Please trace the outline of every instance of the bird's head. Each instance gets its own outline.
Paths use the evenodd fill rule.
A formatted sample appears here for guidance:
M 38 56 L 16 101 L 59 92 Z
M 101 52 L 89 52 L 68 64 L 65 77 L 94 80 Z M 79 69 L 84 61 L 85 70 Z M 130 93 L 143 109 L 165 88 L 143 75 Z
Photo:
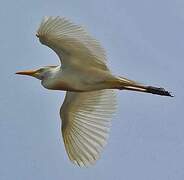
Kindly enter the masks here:
M 47 67 L 43 67 L 36 70 L 29 70 L 16 72 L 16 74 L 22 75 L 26 75 L 34 77 L 40 80 L 44 80 L 42 79 L 49 77 L 51 74 L 53 69 L 54 69 L 58 66 L 45 66 Z

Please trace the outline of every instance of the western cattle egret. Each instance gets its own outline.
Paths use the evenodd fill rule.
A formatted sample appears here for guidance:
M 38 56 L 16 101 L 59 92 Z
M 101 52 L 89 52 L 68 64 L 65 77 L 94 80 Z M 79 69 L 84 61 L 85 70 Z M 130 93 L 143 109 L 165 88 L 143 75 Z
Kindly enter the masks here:
M 81 166 L 88 166 L 95 163 L 106 143 L 109 131 L 111 118 L 116 108 L 116 96 L 115 89 L 124 90 L 129 90 L 150 93 L 165 96 L 172 96 L 169 92 L 164 89 L 151 86 L 146 86 L 123 77 L 113 75 L 110 71 L 106 64 L 106 57 L 104 49 L 100 46 L 99 42 L 88 34 L 83 27 L 75 24 L 63 17 L 45 17 L 42 21 L 36 35 L 39 39 L 41 43 L 49 47 L 56 52 L 60 59 L 62 66 L 48 66 L 35 70 L 17 72 L 16 74 L 32 76 L 42 81 L 40 82 L 45 88 L 53 90 L 62 90 L 66 91 L 66 96 L 63 104 L 60 110 L 60 116 L 62 120 L 62 133 L 67 154 L 72 162 Z

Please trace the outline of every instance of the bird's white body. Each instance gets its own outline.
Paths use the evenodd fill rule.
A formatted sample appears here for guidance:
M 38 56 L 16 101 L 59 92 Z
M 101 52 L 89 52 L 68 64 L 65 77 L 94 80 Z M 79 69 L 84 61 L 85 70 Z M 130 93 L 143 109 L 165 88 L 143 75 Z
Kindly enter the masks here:
M 114 89 L 116 84 L 111 82 L 117 82 L 117 86 L 119 80 L 108 71 L 101 70 L 96 68 L 91 68 L 89 67 L 88 69 L 84 68 L 77 67 L 75 68 L 66 68 L 58 66 L 51 69 L 50 74 L 51 75 L 46 78 L 42 79 L 42 84 L 45 88 L 55 90 L 61 90 L 70 91 L 81 92 L 98 90 L 105 89 Z
M 112 75 L 106 64 L 106 57 L 105 52 L 98 42 L 87 33 L 83 27 L 74 24 L 65 18 L 57 17 L 47 17 L 43 19 L 37 32 L 37 36 L 41 43 L 51 48 L 56 52 L 60 59 L 62 66 L 49 66 L 33 71 L 25 71 L 19 72 L 16 74 L 30 75 L 39 79 L 45 88 L 53 90 L 63 90 L 67 92 L 64 102 L 60 110 L 60 114 L 62 121 L 62 133 L 67 153 L 71 161 L 80 166 L 88 166 L 95 163 L 99 157 L 107 141 L 111 122 L 111 118 L 116 108 L 116 98 L 115 89 L 122 89 L 145 92 L 167 96 L 171 96 L 169 92 L 166 91 L 162 88 L 158 88 L 150 86 L 145 86 L 128 79 Z

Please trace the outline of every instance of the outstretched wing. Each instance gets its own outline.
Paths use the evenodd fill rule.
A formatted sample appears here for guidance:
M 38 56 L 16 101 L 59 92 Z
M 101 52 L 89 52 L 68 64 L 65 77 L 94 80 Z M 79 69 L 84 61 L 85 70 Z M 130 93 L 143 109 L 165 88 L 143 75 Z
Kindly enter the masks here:
M 74 24 L 65 18 L 61 17 L 45 17 L 42 21 L 39 28 L 37 32 L 37 36 L 38 36 L 41 43 L 48 46 L 56 52 L 60 58 L 62 64 L 68 66 L 77 65 L 90 66 L 94 66 L 100 68 L 104 70 L 108 70 L 108 69 L 105 63 L 106 61 L 106 57 L 104 49 L 100 46 L 99 42 L 93 38 L 87 33 L 83 27 Z
M 62 133 L 66 150 L 69 157 L 72 162 L 81 166 L 88 166 L 95 163 L 95 161 L 99 158 L 100 154 L 106 143 L 109 132 L 111 121 L 112 114 L 115 112 L 116 106 L 116 95 L 114 90 L 104 90 L 88 92 L 81 93 L 71 92 L 67 92 L 65 99 L 60 111 L 60 115 L 62 120 Z

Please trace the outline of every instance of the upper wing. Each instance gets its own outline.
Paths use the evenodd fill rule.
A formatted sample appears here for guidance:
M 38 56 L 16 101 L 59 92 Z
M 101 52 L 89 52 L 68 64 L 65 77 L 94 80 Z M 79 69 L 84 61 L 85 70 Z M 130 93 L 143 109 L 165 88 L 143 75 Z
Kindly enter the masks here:
M 104 50 L 100 45 L 98 41 L 93 38 L 87 33 L 83 27 L 74 24 L 65 18 L 59 17 L 45 17 L 42 21 L 39 28 L 37 32 L 37 36 L 39 37 L 41 43 L 48 46 L 56 52 L 60 58 L 61 62 L 65 65 L 72 65 L 81 64 L 84 66 L 94 66 L 105 70 L 109 70 L 108 69 L 105 63 L 106 59 L 105 51 Z
M 80 166 L 88 166 L 95 163 L 95 162 L 99 157 L 102 150 L 106 143 L 110 127 L 112 114 L 115 112 L 116 106 L 116 96 L 114 90 L 108 90 L 104 90 L 80 93 L 72 92 L 67 92 L 65 99 L 60 111 L 60 115 L 62 120 L 62 133 L 66 150 L 69 157 L 71 161 Z

